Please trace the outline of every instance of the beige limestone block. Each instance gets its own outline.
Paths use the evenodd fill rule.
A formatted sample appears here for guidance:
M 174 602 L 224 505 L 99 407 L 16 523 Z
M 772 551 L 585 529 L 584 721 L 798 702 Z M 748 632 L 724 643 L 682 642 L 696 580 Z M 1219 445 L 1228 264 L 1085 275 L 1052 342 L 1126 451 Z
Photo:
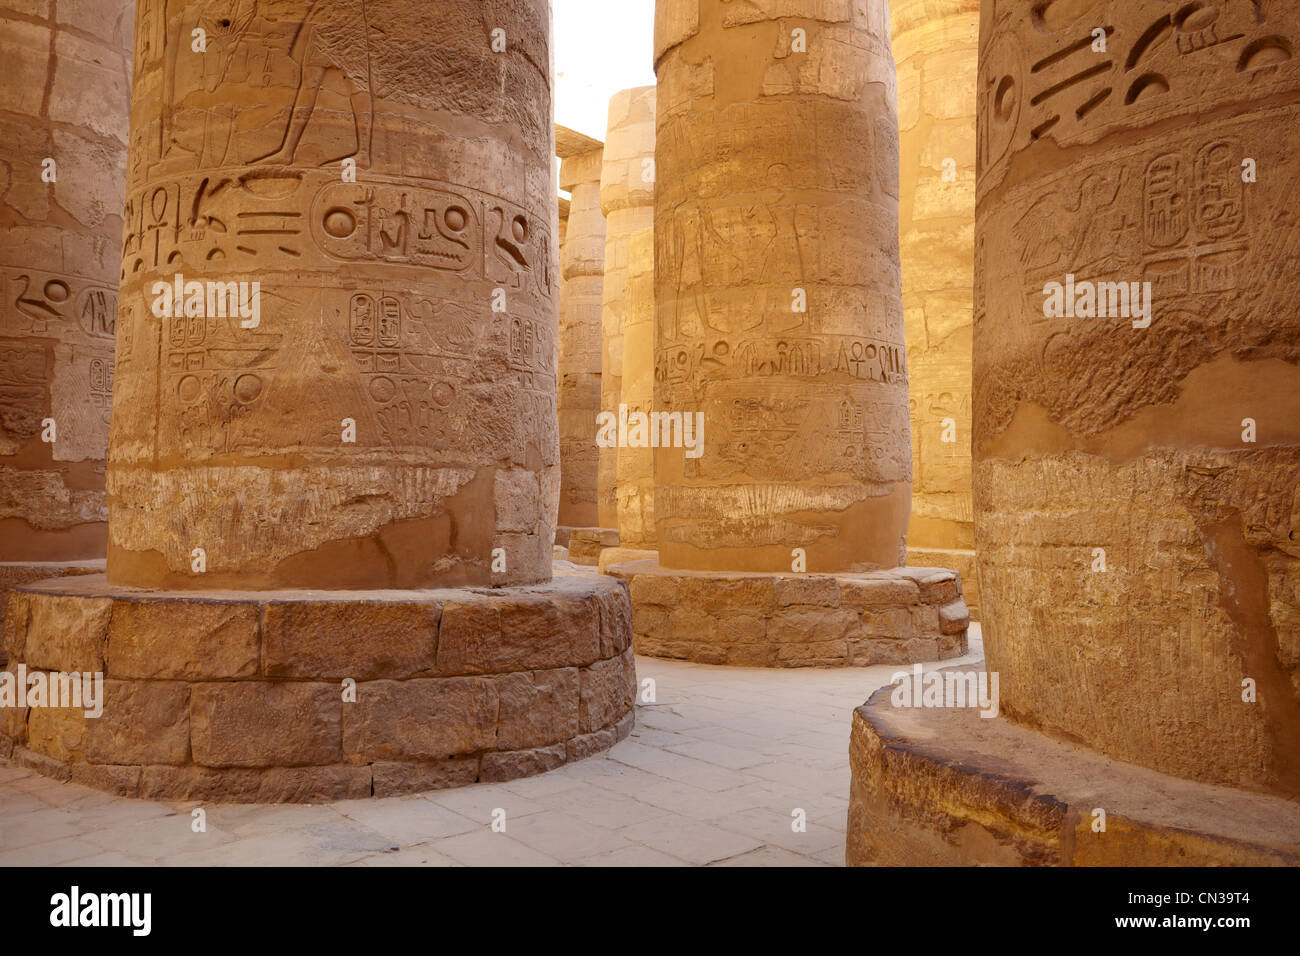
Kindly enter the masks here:
M 1300 322 L 1295 285 L 1300 255 L 1292 198 L 1300 184 L 1300 24 L 1285 5 L 1204 3 L 1179 11 L 1158 0 L 1116 0 L 1089 5 L 1056 2 L 1034 13 L 1027 5 L 983 5 L 980 44 L 974 391 L 974 500 L 985 646 L 990 670 L 1000 671 L 1004 714 L 1048 733 L 1068 735 L 1104 754 L 1177 776 L 1297 797 L 1300 790 L 1300 666 L 1292 605 L 1300 578 L 1296 478 L 1300 471 Z M 1148 309 L 1126 311 L 1114 285 L 1099 316 L 1086 302 L 1096 283 L 1135 283 Z M 1057 317 L 1048 306 L 1050 283 L 1074 283 L 1077 310 Z M 1110 28 L 1104 53 L 1083 42 L 1097 23 Z M 1253 702 L 1242 699 L 1246 680 L 1256 689 Z
M 236 30 L 209 29 L 203 56 L 190 53 L 191 33 L 211 16 L 205 3 L 142 4 L 137 38 L 109 484 L 110 513 L 109 578 L 113 584 L 179 588 L 404 587 L 529 584 L 549 580 L 559 484 L 554 143 L 550 81 L 549 3 L 521 0 L 502 9 L 470 0 L 417 4 L 388 0 L 295 1 L 249 7 Z M 167 310 L 164 290 L 179 278 L 196 283 L 243 283 L 239 315 L 214 295 L 198 309 Z M 495 53 L 489 37 L 504 29 L 508 47 Z M 507 553 L 506 571 L 491 569 L 496 547 Z M 206 570 L 196 574 L 194 549 L 202 549 Z
M 898 237 L 899 197 L 897 91 L 886 3 L 788 0 L 728 5 L 720 0 L 670 0 L 659 9 L 656 223 L 655 410 L 704 415 L 703 455 L 689 458 L 682 447 L 657 449 L 655 512 L 658 547 L 666 568 L 791 571 L 793 548 L 803 548 L 809 572 L 866 570 L 902 564 L 912 476 Z
M 656 88 L 644 87 L 618 92 L 610 101 L 607 138 L 601 184 L 601 203 L 607 219 L 605 309 L 610 312 L 603 320 L 607 328 L 622 328 L 622 356 L 618 401 L 603 409 L 617 415 L 650 414 L 654 407 L 654 225 Z M 623 444 L 617 449 L 616 482 L 617 522 L 621 546 L 638 549 L 655 548 L 654 503 L 654 450 L 646 447 Z
M 49 4 L 8 5 L 0 14 L 0 56 L 6 65 L 0 89 L 5 105 L 0 124 L 0 562 L 73 561 L 103 557 L 108 531 L 104 486 L 117 311 L 119 268 L 115 251 L 120 244 L 126 162 L 133 4 L 130 0 L 85 0 L 53 9 Z
M 557 126 L 557 150 L 561 159 L 560 186 L 571 194 L 561 266 L 565 284 L 560 307 L 560 376 L 561 492 L 558 524 L 566 526 L 593 526 L 598 520 L 598 478 L 602 451 L 596 445 L 596 418 L 602 402 L 602 317 L 601 312 L 605 251 L 605 222 L 600 203 L 601 142 Z

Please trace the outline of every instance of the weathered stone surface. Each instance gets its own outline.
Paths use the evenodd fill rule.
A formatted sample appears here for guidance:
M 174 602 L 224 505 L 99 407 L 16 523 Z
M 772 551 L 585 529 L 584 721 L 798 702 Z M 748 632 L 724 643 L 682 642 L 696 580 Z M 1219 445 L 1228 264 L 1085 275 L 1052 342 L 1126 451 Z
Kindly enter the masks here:
M 972 352 L 976 137 L 975 127 L 979 0 L 890 0 L 892 48 L 898 71 L 900 174 L 900 247 L 903 306 L 907 344 L 914 485 L 908 536 L 908 548 L 972 549 L 974 545 L 971 496 Z M 973 576 L 962 566 L 963 580 L 969 584 Z
M 668 568 L 789 572 L 794 548 L 805 549 L 807 571 L 824 574 L 894 567 L 902 563 L 910 502 L 911 453 L 898 238 L 898 132 L 895 73 L 889 42 L 888 3 L 878 0 L 829 5 L 813 0 L 789 0 L 778 7 L 707 0 L 662 0 L 657 11 L 658 116 L 656 154 L 656 410 L 705 415 L 704 454 L 690 459 L 681 446 L 657 449 L 655 513 L 660 561 Z M 787 18 L 806 30 L 807 53 L 794 51 Z
M 73 763 L 68 765 L 70 772 L 69 778 L 71 782 L 121 796 L 134 798 L 139 795 L 142 768 L 138 766 L 86 763 Z
M 402 759 L 439 760 L 461 754 L 470 754 L 495 747 L 499 699 L 496 682 L 480 678 L 448 678 L 401 681 L 374 681 L 357 685 L 357 702 L 343 705 L 343 748 L 349 758 L 361 762 Z
M 618 739 L 615 730 L 607 729 L 576 736 L 566 742 L 566 762 L 571 762 L 589 757 L 605 751 L 614 745 Z
M 70 780 L 72 773 L 72 764 L 20 746 L 15 746 L 12 751 L 12 757 L 18 766 L 36 771 L 42 775 L 61 782 Z
M 26 596 L 19 593 L 6 596 L 2 620 L 3 628 L 0 632 L 0 668 L 9 662 L 10 657 L 21 659 L 24 654 L 29 618 L 29 605 Z
M 46 706 L 28 708 L 26 745 L 33 751 L 49 758 L 67 763 L 85 760 L 85 738 L 88 721 L 82 708 L 57 708 Z
M 963 633 L 967 630 L 970 620 L 970 616 L 964 601 L 958 599 L 938 609 L 940 632 L 947 635 Z
M 578 733 L 579 695 L 579 670 L 574 667 L 554 670 L 512 674 L 493 681 L 499 696 L 496 748 L 504 751 L 525 750 L 561 744 Z
M 342 705 L 340 688 L 333 684 L 246 682 L 192 684 L 190 692 L 190 725 L 193 762 L 206 767 L 286 767 L 342 762 L 340 715 Z
M 627 580 L 632 604 L 632 632 L 637 653 L 671 659 L 749 667 L 850 666 L 909 663 L 953 658 L 966 654 L 969 619 L 961 600 L 948 597 L 961 591 L 960 579 L 948 570 L 896 568 L 889 571 L 830 575 L 770 575 L 753 572 L 696 572 L 665 569 L 653 561 L 643 560 L 609 566 L 610 575 Z
M 484 782 L 502 782 L 540 773 L 553 769 L 565 763 L 567 759 L 567 751 L 564 742 L 548 747 L 522 751 L 488 753 L 483 756 L 480 780 Z
M 251 678 L 258 674 L 261 639 L 259 631 L 260 606 L 249 603 L 173 599 L 169 601 L 147 600 L 114 600 L 105 658 L 108 674 L 115 678 L 195 681 Z
M 1065 11 L 1038 18 L 1027 4 L 982 8 L 979 169 L 976 244 L 974 486 L 984 637 L 989 669 L 1000 673 L 1005 713 L 1052 734 L 1065 734 L 1109 756 L 1194 780 L 1300 796 L 1300 669 L 1293 600 L 1300 577 L 1296 476 L 1300 471 L 1300 307 L 1297 303 L 1294 203 L 1278 202 L 1300 179 L 1300 19 L 1277 6 L 1212 3 L 1176 12 L 1159 0 L 1105 0 L 1089 12 L 1110 31 L 1105 55 L 1079 44 L 1080 24 Z M 1070 310 L 1055 314 L 1053 285 L 1071 287 Z M 1257 686 L 1257 703 L 1242 701 L 1247 678 Z
M 5 620 L 11 589 L 38 581 L 63 577 L 105 573 L 105 563 L 102 559 L 73 562 L 0 562 L 0 623 Z M 26 631 L 26 612 L 24 608 L 19 611 L 23 616 L 15 624 L 13 630 L 18 655 L 20 655 Z M 6 644 L 9 631 L 7 627 L 4 633 L 0 634 L 0 667 L 4 666 L 12 652 Z
M 70 672 L 102 672 L 112 604 L 108 599 L 55 596 L 29 605 L 27 632 L 21 658 L 28 668 Z
M 28 707 L 0 707 L 0 736 L 21 744 L 26 741 Z M 12 675 L 6 679 L 17 682 L 17 663 L 11 663 L 4 666 L 0 671 Z
M 307 601 L 271 602 L 266 606 L 262 660 L 265 675 L 272 677 L 369 680 L 428 676 L 436 671 L 438 634 L 441 606 L 434 602 L 420 603 L 380 601 Z
M 194 3 L 148 19 L 138 32 L 122 262 L 123 283 L 108 477 L 110 508 L 109 580 L 115 584 L 159 588 L 409 588 L 532 584 L 549 580 L 559 481 L 554 143 L 549 3 L 521 0 L 498 9 L 470 0 L 422 4 L 334 0 L 255 13 L 248 29 L 209 29 L 206 54 L 190 54 L 190 32 L 207 15 Z M 154 283 L 171 285 L 181 273 L 187 281 L 261 283 L 258 318 L 159 319 L 152 312 Z M 505 574 L 490 570 L 495 547 L 511 552 Z M 343 159 L 355 160 L 355 182 L 339 174 Z M 504 52 L 491 49 L 494 29 L 509 37 Z M 204 549 L 206 571 L 194 573 L 194 549 Z
M 833 576 L 801 576 L 777 577 L 773 583 L 775 598 L 778 605 L 783 607 L 791 605 L 810 605 L 824 607 L 838 607 L 840 603 L 840 590 L 838 582 Z
M 1001 717 L 985 718 L 974 707 L 906 708 L 891 706 L 892 687 L 885 687 L 854 712 L 850 749 L 852 775 L 847 840 L 848 865 L 1003 865 L 1118 866 L 1297 865 L 1300 861 L 1300 808 L 1292 801 L 1174 778 L 1029 731 Z M 1093 831 L 1094 809 L 1105 809 L 1105 831 Z
M 561 490 L 558 522 L 572 526 L 592 526 L 598 524 L 598 478 L 602 451 L 596 445 L 596 418 L 602 403 L 602 321 L 601 308 L 605 254 L 606 223 L 600 206 L 601 142 L 557 126 L 557 154 L 561 160 L 559 186 L 571 194 L 565 237 L 560 260 L 564 286 L 560 299 L 559 332 Z
M 631 561 L 646 560 L 657 560 L 657 552 L 652 550 L 620 547 L 606 548 L 601 551 L 598 559 L 597 568 L 598 572 L 604 574 L 610 565 L 626 563 Z
M 630 647 L 619 658 L 599 662 L 581 670 L 581 694 L 579 716 L 579 726 L 582 733 L 587 734 L 606 728 L 613 724 L 634 706 L 636 684 L 633 653 Z
M 404 762 L 377 761 L 372 765 L 373 777 L 373 797 L 380 798 L 465 786 L 475 783 L 479 779 L 480 761 L 476 755 L 436 761 Z
M 654 227 L 656 88 L 651 86 L 621 91 L 610 98 L 599 202 L 607 220 L 602 324 L 609 339 L 606 355 L 618 377 L 618 391 L 607 390 L 602 409 L 622 419 L 624 407 L 628 413 L 650 413 L 654 407 Z M 630 548 L 651 549 L 655 548 L 654 491 L 654 449 L 620 444 L 616 452 L 615 503 L 621 544 Z M 616 363 L 611 351 L 620 347 L 622 356 Z
M 199 800 L 232 803 L 315 803 L 371 797 L 372 775 L 370 766 L 337 766 L 283 767 L 264 769 L 233 769 L 229 768 L 150 766 L 142 768 L 138 796 L 150 800 Z
M 458 603 L 450 602 L 444 605 L 439 636 L 438 669 L 442 674 L 488 674 L 552 668 L 592 663 L 601 655 L 601 618 L 596 605 L 580 595 L 521 593 L 504 600 Z
M 634 686 L 630 604 L 624 582 L 592 574 L 573 574 L 535 588 L 402 592 L 321 592 L 289 601 L 283 592 L 214 592 L 202 598 L 183 592 L 142 593 L 114 588 L 98 576 L 44 582 L 15 591 L 11 617 L 34 612 L 38 619 L 78 617 L 78 605 L 111 604 L 110 617 L 125 603 L 152 604 L 139 633 L 150 639 L 212 621 L 194 609 L 212 605 L 280 630 L 277 648 L 305 647 L 298 660 L 315 662 L 321 672 L 317 680 L 269 678 L 254 670 L 222 680 L 108 679 L 102 717 L 89 719 L 79 710 L 5 708 L 0 714 L 0 735 L 8 752 L 18 747 L 59 765 L 87 761 L 114 767 L 146 768 L 141 787 L 158 794 L 221 794 L 222 780 L 229 781 L 234 796 L 263 793 L 270 799 L 310 799 L 307 795 L 352 792 L 354 777 L 162 773 L 158 767 L 265 770 L 336 766 L 346 761 L 376 765 L 376 795 L 460 785 L 479 779 L 484 756 L 497 750 L 532 754 L 495 762 L 490 774 L 512 776 L 545 770 L 557 755 L 588 754 L 626 732 Z M 375 642 L 434 630 L 442 606 L 451 610 L 442 620 L 456 667 L 479 668 L 480 678 L 436 671 L 436 655 L 429 653 L 424 661 L 438 676 L 358 681 L 354 688 L 326 672 L 338 663 L 344 636 L 331 628 L 352 628 L 352 644 Z M 86 777 L 118 792 L 129 790 L 129 768 Z M 377 652 L 360 661 L 393 660 Z M 597 668 L 585 681 L 579 668 Z M 122 640 L 137 632 L 124 626 Z M 343 700 L 355 689 L 356 702 Z
M 962 595 L 968 606 L 972 620 L 978 621 L 980 600 L 977 571 L 974 550 L 932 549 L 909 546 L 907 553 L 907 562 L 908 566 L 929 567 L 937 567 L 951 569 L 959 575 L 962 583 Z
M 0 200 L 0 282 L 5 290 L 0 306 L 0 562 L 63 562 L 103 557 L 108 534 L 104 482 L 114 350 L 127 142 L 133 9 L 132 0 L 86 0 L 54 10 L 52 6 L 16 7 L 9 3 L 0 15 L 0 50 L 8 66 L 0 83 L 6 110 L 0 121 L 0 165 L 5 171 Z M 0 571 L 0 605 L 11 581 Z
M 86 720 L 84 759 L 92 763 L 127 765 L 163 764 L 180 765 L 189 761 L 189 685 L 181 682 L 105 680 L 104 685 L 103 713 L 100 717 Z
M 614 528 L 574 528 L 569 538 L 569 560 L 577 564 L 598 566 L 600 554 L 606 549 L 618 547 L 620 543 L 620 533 Z

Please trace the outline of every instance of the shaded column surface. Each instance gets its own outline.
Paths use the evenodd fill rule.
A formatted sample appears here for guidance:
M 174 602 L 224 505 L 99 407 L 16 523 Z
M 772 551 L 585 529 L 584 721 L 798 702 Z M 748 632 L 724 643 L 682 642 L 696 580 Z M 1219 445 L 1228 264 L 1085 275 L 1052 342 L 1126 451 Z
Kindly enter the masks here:
M 416 5 L 390 0 L 259 4 L 217 14 L 205 3 L 142 3 L 139 11 L 110 466 L 109 580 L 115 584 L 180 587 L 413 587 L 528 583 L 549 580 L 558 482 L 553 141 L 549 83 L 549 8 L 542 0 L 522 0 L 506 9 L 465 0 Z M 236 314 L 206 283 L 261 283 L 258 315 Z M 179 283 L 186 305 L 172 310 L 159 297 Z M 492 570 L 493 549 L 505 551 L 507 571 Z M 206 30 L 206 51 L 192 52 L 196 29 Z M 504 50 L 492 49 L 495 30 L 504 31 Z M 237 290 L 252 304 L 252 285 Z
M 110 460 L 108 573 L 26 583 L 10 590 L 1 646 L 10 670 L 101 674 L 103 708 L 0 707 L 0 757 L 45 774 L 147 799 L 322 802 L 502 781 L 549 770 L 609 748 L 632 730 L 635 681 L 629 600 L 622 584 L 597 574 L 551 573 L 559 488 L 554 142 L 550 81 L 550 3 L 540 0 L 487 5 L 476 0 L 288 2 L 230 7 L 144 0 L 138 5 L 134 104 Z M 205 282 L 226 283 L 234 305 L 209 309 Z M 158 303 L 179 282 L 179 315 Z
M 105 461 L 107 451 L 130 92 L 132 3 L 121 0 L 92 0 L 77 4 L 21 4 L 22 13 L 0 9 L 0 48 L 7 66 L 2 83 L 4 106 L 0 121 L 0 403 L 0 562 L 49 562 L 39 576 L 58 573 L 53 564 L 103 558 L 107 541 Z M 0 568 L 0 588 L 11 578 Z
M 790 571 L 794 548 L 805 549 L 808 571 L 864 570 L 901 564 L 910 502 L 911 461 L 898 248 L 898 125 L 887 3 L 788 2 L 777 5 L 731 4 L 713 0 L 668 0 L 657 5 L 656 64 L 659 82 L 656 189 L 656 411 L 704 414 L 704 455 L 688 459 L 681 448 L 658 449 L 656 460 L 656 519 L 662 564 L 678 568 Z
M 1300 331 L 1295 296 L 1300 237 L 1291 197 L 1300 185 L 1300 69 L 1295 60 L 1300 24 L 1285 4 L 1140 0 L 980 4 L 973 378 L 973 501 L 986 671 L 947 670 L 880 690 L 853 715 L 846 860 L 851 865 L 1297 865 L 1300 861 L 1300 669 L 1296 530 L 1300 506 Z
M 966 652 L 969 618 L 958 575 L 946 569 L 902 567 L 910 501 L 911 461 L 898 246 L 898 128 L 887 2 L 729 3 L 713 0 L 669 0 L 656 7 L 655 285 L 654 502 L 658 555 L 601 561 L 605 573 L 628 580 L 637 653 L 704 663 L 768 667 L 857 666 L 955 658 Z
M 607 222 L 604 309 L 614 314 L 603 317 L 607 328 L 622 328 L 622 351 L 618 402 L 604 409 L 620 415 L 625 406 L 628 413 L 650 413 L 654 400 L 654 296 L 655 86 L 617 92 L 610 102 L 601 189 L 601 203 Z M 654 450 L 648 446 L 628 444 L 617 449 L 616 495 L 620 544 L 624 548 L 651 549 L 655 548 L 654 493 Z
M 602 385 L 601 309 L 604 265 L 605 222 L 600 205 L 601 142 L 557 126 L 557 155 L 561 158 L 560 187 L 570 192 L 569 220 L 561 263 L 565 286 L 560 308 L 560 408 L 561 486 L 559 525 L 567 527 L 591 527 L 597 525 L 599 450 L 596 443 L 596 418 L 600 409 Z
M 979 0 L 892 0 L 891 11 L 893 49 L 898 68 L 901 173 L 900 244 L 913 448 L 913 495 L 908 537 L 909 564 L 941 564 L 961 570 L 973 615 L 976 610 L 971 499 L 971 366 L 974 258 L 976 83 L 979 16 Z
M 1017 721 L 1082 742 L 1108 755 L 1181 777 L 1289 795 L 1300 794 L 1300 317 L 1296 302 L 1300 239 L 1294 203 L 1300 172 L 1300 23 L 1283 4 L 1116 2 L 983 9 L 979 78 L 980 118 L 976 268 L 974 492 L 988 668 L 1001 674 L 1002 710 Z M 1125 291 L 1150 301 L 1150 311 L 1123 307 Z M 1106 51 L 1093 50 L 1092 30 L 1106 30 Z M 1070 298 L 1065 316 L 1050 303 Z

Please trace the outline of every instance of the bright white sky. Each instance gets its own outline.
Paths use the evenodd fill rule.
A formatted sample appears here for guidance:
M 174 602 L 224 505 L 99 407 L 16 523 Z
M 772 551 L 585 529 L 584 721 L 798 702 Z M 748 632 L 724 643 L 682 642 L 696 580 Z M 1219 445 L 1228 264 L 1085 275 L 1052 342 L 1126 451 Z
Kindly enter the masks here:
M 624 89 L 655 84 L 653 57 L 654 0 L 553 0 L 557 81 L 556 100 L 556 123 L 603 141 L 606 137 L 608 103 L 613 94 Z

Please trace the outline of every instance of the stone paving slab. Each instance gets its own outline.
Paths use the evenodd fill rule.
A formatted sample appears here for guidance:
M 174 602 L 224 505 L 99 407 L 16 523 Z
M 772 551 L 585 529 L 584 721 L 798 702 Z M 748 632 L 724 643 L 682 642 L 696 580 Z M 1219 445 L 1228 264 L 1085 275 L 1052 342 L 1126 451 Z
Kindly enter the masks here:
M 608 752 L 535 777 L 412 796 L 310 805 L 205 805 L 194 801 L 156 802 L 116 797 L 71 783 L 60 783 L 0 760 L 0 866 L 45 865 L 119 866 L 328 865 L 365 866 L 842 866 L 849 791 L 848 746 L 852 712 L 900 668 L 780 670 L 715 666 L 638 657 L 637 677 L 654 679 L 655 702 L 638 701 L 634 732 Z M 975 663 L 982 655 L 977 626 L 971 628 L 971 652 L 959 663 Z M 806 814 L 806 831 L 795 832 L 791 825 L 796 808 Z M 207 832 L 193 832 L 195 808 L 204 810 Z M 494 811 L 504 811 L 504 833 L 493 829 Z

